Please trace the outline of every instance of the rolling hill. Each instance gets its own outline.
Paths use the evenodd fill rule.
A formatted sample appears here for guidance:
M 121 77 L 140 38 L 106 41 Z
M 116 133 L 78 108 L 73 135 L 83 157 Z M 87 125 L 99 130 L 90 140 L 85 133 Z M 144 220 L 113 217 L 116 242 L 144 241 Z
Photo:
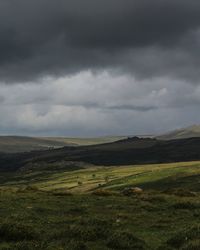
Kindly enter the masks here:
M 50 148 L 59 148 L 67 145 L 71 145 L 73 144 L 68 144 L 65 142 L 61 141 L 57 141 L 52 138 L 47 140 L 44 138 L 29 137 L 19 136 L 0 136 L 0 152 L 14 153 L 21 152 L 27 152 L 37 150 L 46 150 Z
M 53 171 L 39 169 L 29 172 L 20 171 L 13 173 L 5 173 L 0 175 L 0 202 L 1 206 L 0 213 L 0 249 L 17 250 L 32 250 L 36 249 L 45 250 L 63 249 L 74 250 L 82 249 L 93 250 L 117 250 L 121 249 L 132 250 L 158 250 L 162 249 L 171 250 L 195 250 L 200 249 L 200 227 L 199 223 L 200 207 L 200 189 L 199 184 L 200 162 L 179 162 L 181 163 L 136 165 L 113 167 L 94 167 L 72 171 L 61 170 Z M 142 193 L 126 195 L 123 191 L 135 186 L 142 188 Z
M 22 153 L 10 154 L 0 153 L 0 170 L 15 170 L 23 168 L 33 169 L 34 168 L 49 168 L 49 170 L 61 168 L 68 170 L 70 167 L 73 171 L 73 166 L 72 162 L 75 163 L 75 169 L 82 168 L 85 164 L 101 166 L 101 165 L 108 166 L 115 166 L 136 164 L 159 163 L 189 161 L 200 160 L 200 138 L 193 138 L 177 140 L 160 140 L 148 138 L 140 138 L 135 137 L 131 138 L 125 139 L 116 142 L 97 145 L 71 147 L 69 146 L 52 150 Z
M 91 145 L 105 143 L 109 143 L 126 137 L 121 136 L 102 137 L 92 138 L 78 138 L 56 137 L 35 137 L 15 136 L 0 136 L 0 152 L 12 153 L 25 152 L 33 151 L 37 150 L 46 150 L 52 148 L 60 148 L 66 146 L 76 146 Z
M 71 146 L 43 151 L 9 154 L 0 153 L 0 201 L 0 249 L 17 250 L 27 249 L 31 250 L 38 249 L 44 250 L 63 249 L 78 250 L 76 249 L 113 250 L 126 249 L 155 250 L 166 249 L 171 250 L 180 249 L 184 250 L 195 249 L 200 249 L 199 237 L 200 193 L 199 179 L 200 171 L 200 149 L 200 138 L 194 138 L 174 140 L 159 140 L 151 138 L 140 138 L 134 137 L 106 144 L 83 146 Z M 128 195 L 123 191 L 139 186 L 141 192 Z
M 157 136 L 156 138 L 159 139 L 164 140 L 181 139 L 196 137 L 200 137 L 200 125 L 194 125 L 192 126 L 172 131 L 162 135 Z

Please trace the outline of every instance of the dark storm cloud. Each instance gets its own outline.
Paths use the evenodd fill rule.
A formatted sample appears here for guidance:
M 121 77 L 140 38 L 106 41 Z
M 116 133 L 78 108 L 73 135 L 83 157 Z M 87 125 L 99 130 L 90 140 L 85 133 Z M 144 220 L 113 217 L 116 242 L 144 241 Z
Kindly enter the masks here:
M 11 82 L 33 80 L 40 76 L 57 75 L 64 75 L 89 69 L 93 70 L 113 68 L 131 73 L 138 77 L 161 76 L 166 76 L 199 80 L 199 36 L 198 31 L 200 27 L 200 2 L 196 0 L 103 0 L 10 0 L 0 0 L 0 80 Z

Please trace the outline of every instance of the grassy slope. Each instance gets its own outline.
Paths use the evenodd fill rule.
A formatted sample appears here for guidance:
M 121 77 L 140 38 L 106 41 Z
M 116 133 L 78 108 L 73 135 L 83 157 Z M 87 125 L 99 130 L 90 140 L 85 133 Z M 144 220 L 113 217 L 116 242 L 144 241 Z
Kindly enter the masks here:
M 44 249 L 59 250 L 63 249 L 74 250 L 72 249 L 107 250 L 117 249 L 124 250 L 155 250 L 166 245 L 170 247 L 165 249 L 178 249 L 176 244 L 185 245 L 185 237 L 183 233 L 182 239 L 176 239 L 176 235 L 181 231 L 190 231 L 190 227 L 198 226 L 198 220 L 200 213 L 200 197 L 190 198 L 192 197 L 185 198 L 153 193 L 144 195 L 139 197 L 126 197 L 118 195 L 103 197 L 91 195 L 56 196 L 54 195 L 30 191 L 20 192 L 16 194 L 6 191 L 1 194 L 0 198 L 1 206 L 0 215 L 1 219 L 0 224 L 0 249 L 16 249 L 20 250 L 25 249 Z M 168 240 L 175 237 L 175 241 L 170 244 L 165 244 Z M 192 242 L 198 239 L 199 235 L 195 227 L 196 233 Z M 190 249 L 200 249 L 198 248 L 187 248 Z
M 72 171 L 67 171 L 63 168 L 51 171 L 50 168 L 38 170 L 38 168 L 31 170 L 27 170 L 16 173 L 14 177 L 8 173 L 5 179 L 5 175 L 0 177 L 0 183 L 7 186 L 10 185 L 18 186 L 23 185 L 32 185 L 41 190 L 47 191 L 58 190 L 65 190 L 76 193 L 83 193 L 91 191 L 99 187 L 112 190 L 120 190 L 127 186 L 131 185 L 149 189 L 162 190 L 166 189 L 169 187 L 181 187 L 191 189 L 196 191 L 200 190 L 200 187 L 197 181 L 191 181 L 198 179 L 200 175 L 200 162 L 184 162 L 180 163 L 162 164 L 139 165 L 115 167 L 99 167 L 83 165 L 86 168 Z
M 185 163 L 161 164 L 137 166 L 109 167 L 92 167 L 80 170 L 68 171 L 61 169 L 56 172 L 47 170 L 38 173 L 37 169 L 18 173 L 14 176 L 9 173 L 0 176 L 0 249 L 18 249 L 22 250 L 36 249 L 65 250 L 82 249 L 97 250 L 122 249 L 150 250 L 167 249 L 198 250 L 200 246 L 199 238 L 200 234 L 199 226 L 200 210 L 200 197 L 198 179 L 200 172 L 200 162 L 189 162 Z M 138 196 L 128 197 L 121 195 L 119 190 L 129 185 L 144 187 L 144 193 Z M 102 196 L 97 196 L 88 192 L 98 187 L 98 184 L 103 184 L 102 188 L 110 191 Z M 184 189 L 178 193 L 163 191 L 171 187 Z M 188 190 L 196 191 L 195 197 Z M 70 191 L 75 194 L 70 195 L 64 191 Z M 23 189 L 27 185 L 32 187 Z M 78 185 L 78 181 L 83 183 Z
M 192 126 L 172 131 L 162 135 L 161 135 L 156 138 L 163 140 L 181 139 L 188 138 L 196 137 L 200 137 L 200 125 L 194 125 Z

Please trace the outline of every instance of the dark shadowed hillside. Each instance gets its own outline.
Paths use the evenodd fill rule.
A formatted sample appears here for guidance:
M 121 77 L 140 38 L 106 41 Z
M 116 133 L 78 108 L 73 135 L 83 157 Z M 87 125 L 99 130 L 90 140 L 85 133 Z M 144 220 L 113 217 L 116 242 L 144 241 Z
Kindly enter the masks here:
M 50 166 L 53 164 L 54 168 L 62 162 L 62 166 L 68 168 L 69 166 L 68 162 L 83 162 L 98 165 L 104 165 L 108 166 L 115 165 L 141 164 L 150 163 L 174 162 L 185 161 L 200 160 L 200 138 L 194 138 L 178 140 L 163 141 L 149 138 L 141 139 L 136 137 L 122 140 L 112 143 L 98 145 L 77 147 L 66 147 L 53 150 L 13 154 L 1 154 L 0 161 L 1 170 L 15 170 L 23 167 L 40 167 L 42 165 Z

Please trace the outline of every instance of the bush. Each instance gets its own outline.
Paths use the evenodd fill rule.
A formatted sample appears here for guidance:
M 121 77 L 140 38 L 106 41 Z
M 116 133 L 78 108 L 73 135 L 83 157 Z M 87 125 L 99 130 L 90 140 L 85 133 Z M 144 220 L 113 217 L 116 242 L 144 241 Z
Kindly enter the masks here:
M 44 244 L 41 243 L 36 241 L 22 241 L 17 243 L 13 246 L 12 250 L 28 250 L 39 249 L 41 250 L 46 249 L 46 245 L 45 247 Z
M 36 238 L 38 238 L 38 234 L 32 229 L 32 227 L 25 225 L 19 224 L 3 223 L 1 224 L 0 225 L 0 238 L 5 240 L 8 241 L 15 241 L 28 240 L 32 240 Z
M 192 241 L 187 244 L 185 245 L 187 246 L 182 247 L 181 250 L 199 250 L 200 248 L 200 240 L 196 240 Z
M 75 225 L 71 227 L 68 233 L 68 236 L 71 236 L 71 238 L 75 238 L 80 239 L 84 241 L 94 241 L 107 236 L 107 231 L 106 229 L 99 226 L 85 226 Z
M 143 196 L 141 196 L 141 200 L 150 202 L 151 203 L 161 203 L 166 202 L 166 197 L 163 195 L 152 195 L 146 194 Z
M 30 185 L 29 185 L 25 187 L 24 190 L 25 191 L 32 191 L 36 192 L 39 191 L 38 187 Z
M 180 232 L 170 239 L 167 242 L 168 245 L 173 247 L 177 249 L 181 248 L 182 249 L 186 250 L 187 249 L 189 250 L 190 249 L 192 250 L 192 248 L 185 248 L 185 247 L 189 247 L 188 243 L 189 245 L 194 244 L 195 239 L 196 240 L 199 240 L 200 236 L 200 226 L 195 226 L 187 230 Z
M 122 189 L 122 194 L 128 196 L 134 195 L 138 195 L 139 193 L 139 195 L 143 193 L 143 190 L 141 188 L 137 187 L 126 187 L 123 191 Z
M 112 224 L 106 221 L 94 220 L 89 219 L 91 220 L 84 220 L 79 224 L 75 224 L 69 225 L 63 228 L 53 232 L 53 234 L 49 237 L 55 239 L 59 241 L 60 240 L 68 241 L 72 239 L 76 240 L 89 241 L 95 241 L 101 239 L 106 239 L 109 234 L 109 230 L 112 226 Z
M 71 240 L 67 245 L 65 249 L 68 250 L 86 250 L 88 249 L 84 242 L 81 241 Z
M 72 193 L 67 191 L 53 191 L 51 194 L 55 196 L 72 196 Z
M 13 246 L 9 245 L 5 243 L 5 245 L 2 245 L 2 243 L 0 249 L 3 250 L 13 250 Z
M 173 250 L 175 249 L 171 247 L 165 244 L 165 245 L 160 246 L 157 250 Z
M 164 191 L 164 193 L 172 195 L 175 195 L 181 197 L 196 197 L 197 195 L 196 193 L 186 189 L 181 188 L 177 189 L 176 189 L 170 188 L 172 189 L 168 189 Z
M 108 190 L 102 189 L 98 189 L 92 192 L 93 195 L 102 196 L 109 196 L 116 195 L 116 192 L 113 192 Z
M 188 201 L 186 202 L 179 202 L 173 205 L 173 208 L 178 209 L 188 209 L 190 210 L 195 209 L 200 207 L 200 204 Z
M 107 242 L 107 247 L 114 249 L 116 249 L 123 250 L 121 249 L 128 250 L 134 250 L 132 249 L 143 250 L 148 249 L 144 241 L 139 239 L 132 234 L 127 232 L 117 232 L 113 234 L 109 237 L 109 238 Z

